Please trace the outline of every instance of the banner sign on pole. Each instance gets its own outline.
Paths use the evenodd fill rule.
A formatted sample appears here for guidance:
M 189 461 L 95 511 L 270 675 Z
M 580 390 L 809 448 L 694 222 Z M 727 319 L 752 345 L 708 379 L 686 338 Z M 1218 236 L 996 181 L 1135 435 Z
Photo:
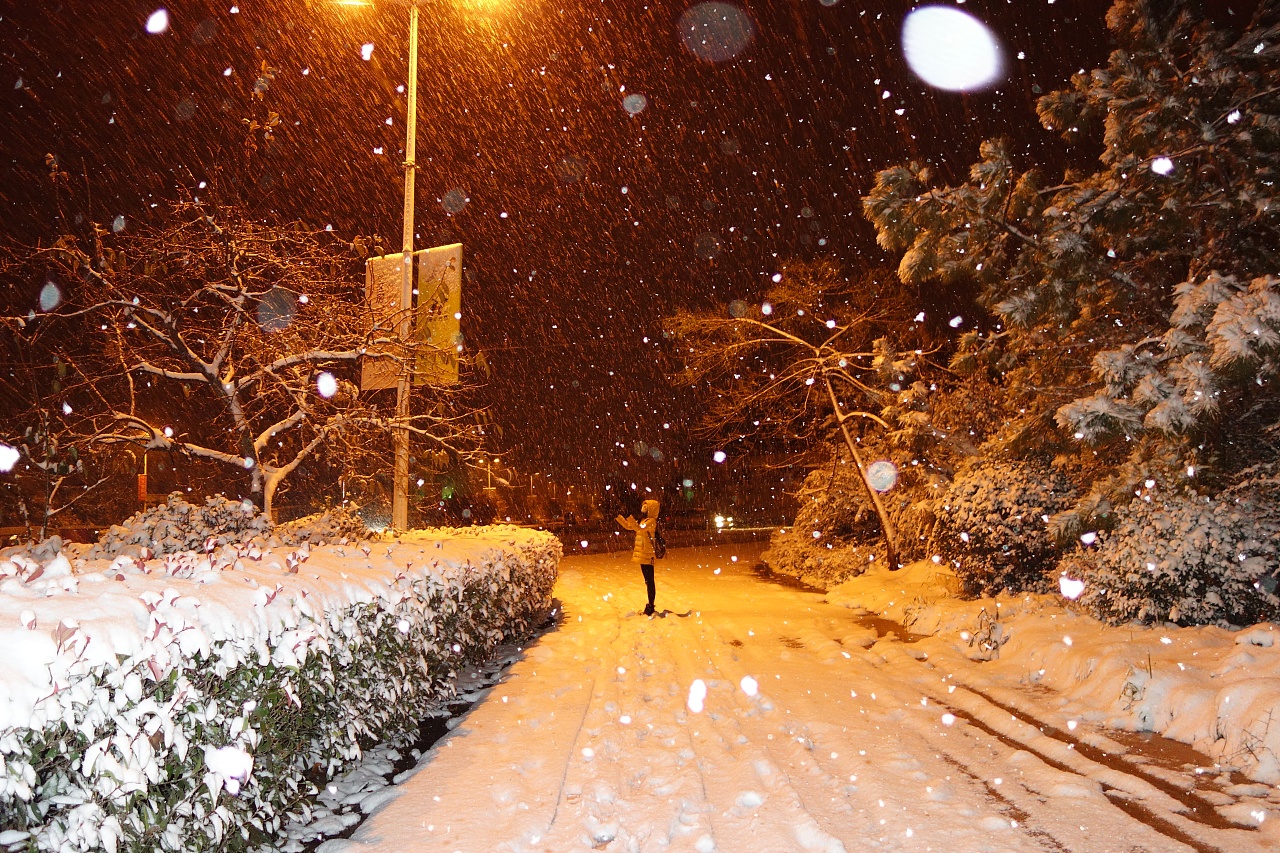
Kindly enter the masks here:
M 418 270 L 418 295 L 415 316 L 415 342 L 422 345 L 416 360 L 413 381 L 415 385 L 435 385 L 456 384 L 459 379 L 459 361 L 461 297 L 462 244 L 456 243 L 417 252 Z
M 370 329 L 377 328 L 376 337 L 399 338 L 399 329 L 407 306 L 400 306 L 403 281 L 403 252 L 366 259 L 366 305 L 368 312 Z M 400 370 L 394 359 L 371 352 L 362 358 L 361 389 L 365 391 L 396 388 Z

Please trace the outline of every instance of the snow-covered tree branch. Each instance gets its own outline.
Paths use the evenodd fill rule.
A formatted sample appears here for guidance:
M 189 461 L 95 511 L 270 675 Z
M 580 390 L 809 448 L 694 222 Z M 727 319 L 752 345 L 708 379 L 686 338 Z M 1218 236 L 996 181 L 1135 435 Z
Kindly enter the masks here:
M 371 324 L 364 308 L 361 265 L 346 243 L 326 233 L 313 233 L 298 225 L 266 225 L 192 197 L 177 203 L 162 227 L 114 233 L 99 228 L 90 242 L 68 237 L 34 255 L 60 286 L 57 316 L 70 349 L 101 392 L 87 433 L 95 442 L 163 451 L 232 468 L 248 496 L 270 513 L 280 484 L 309 460 L 323 455 L 346 466 L 385 466 L 387 434 L 399 424 L 356 389 L 361 361 L 371 350 L 408 370 L 426 344 L 395 343 Z M 480 447 L 482 434 L 458 389 L 428 388 L 407 420 L 410 432 L 430 443 L 428 460 L 465 463 Z

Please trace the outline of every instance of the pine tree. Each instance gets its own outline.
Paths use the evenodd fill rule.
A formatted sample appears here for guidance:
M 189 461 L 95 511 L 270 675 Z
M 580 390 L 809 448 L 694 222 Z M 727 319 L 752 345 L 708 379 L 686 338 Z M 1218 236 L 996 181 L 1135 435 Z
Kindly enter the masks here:
M 967 334 L 952 366 L 972 371 L 983 366 L 1001 373 L 1018 412 L 1006 441 L 1036 444 L 1050 454 L 1071 443 L 1094 450 L 1111 464 L 1097 468 L 1081 508 L 1107 508 L 1155 469 L 1196 471 L 1206 462 L 1228 476 L 1250 464 L 1275 458 L 1280 409 L 1276 386 L 1280 352 L 1280 204 L 1275 189 L 1280 163 L 1280 5 L 1264 0 L 1241 33 L 1228 33 L 1197 15 L 1194 3 L 1117 0 L 1106 19 L 1117 44 L 1105 67 L 1073 76 L 1070 88 L 1042 97 L 1037 109 L 1043 126 L 1072 144 L 1101 144 L 1098 169 L 1050 183 L 1036 168 L 1020 169 L 1008 141 L 985 141 L 965 183 L 938 187 L 930 170 L 913 163 L 882 171 L 863 206 L 884 248 L 903 253 L 898 272 L 907 283 L 973 281 L 981 287 L 981 300 L 1000 322 L 992 334 Z M 1080 524 L 1091 521 L 1089 509 L 1073 516 Z

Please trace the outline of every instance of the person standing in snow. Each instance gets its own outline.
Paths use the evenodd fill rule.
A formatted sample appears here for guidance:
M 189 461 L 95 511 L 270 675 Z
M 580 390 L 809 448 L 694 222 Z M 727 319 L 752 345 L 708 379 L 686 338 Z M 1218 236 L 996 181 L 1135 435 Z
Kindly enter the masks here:
M 632 555 L 632 562 L 639 564 L 645 581 L 648 600 L 644 611 L 645 615 L 653 615 L 655 611 L 654 603 L 656 591 L 655 582 L 655 556 L 653 535 L 657 528 L 660 506 L 658 500 L 648 499 L 643 502 L 641 510 L 644 517 L 638 522 L 631 516 L 617 516 L 616 520 L 622 527 L 635 532 L 635 538 Z

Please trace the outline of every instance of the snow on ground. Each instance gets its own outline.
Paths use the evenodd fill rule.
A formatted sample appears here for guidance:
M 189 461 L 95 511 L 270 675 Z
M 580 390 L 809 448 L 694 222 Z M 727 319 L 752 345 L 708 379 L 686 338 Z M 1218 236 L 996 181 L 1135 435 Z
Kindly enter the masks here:
M 325 842 L 321 853 L 412 850 L 473 851 L 804 851 L 877 850 L 1016 851 L 1262 851 L 1280 847 L 1280 793 L 1188 752 L 1174 757 L 1103 727 L 1171 713 L 1190 728 L 1246 719 L 1203 712 L 1197 702 L 1249 702 L 1264 720 L 1280 688 L 1268 626 L 1233 635 L 1211 629 L 1135 631 L 1105 628 L 1043 600 L 1034 607 L 1001 600 L 995 623 L 980 618 L 982 603 L 948 600 L 946 575 L 924 565 L 890 576 L 870 576 L 825 594 L 764 582 L 752 573 L 758 547 L 678 549 L 658 565 L 660 619 L 643 617 L 643 581 L 625 554 L 566 557 L 556 586 L 565 621 L 540 639 L 402 782 L 379 796 L 384 805 L 348 839 Z M 914 629 L 937 637 L 880 636 L 888 625 L 862 613 L 916 620 Z M 1135 685 L 1128 698 L 1112 694 L 1119 670 Z M 1181 661 L 1193 675 L 1182 681 L 1165 672 Z
M 1280 784 L 1280 718 L 1271 726 L 1273 714 L 1280 713 L 1280 626 L 1265 623 L 1234 631 L 1211 626 L 1184 628 L 1174 625 L 1109 627 L 1086 615 L 1063 608 L 1066 599 L 1056 596 L 1026 596 L 964 601 L 953 596 L 959 582 L 946 568 L 922 561 L 900 572 L 874 571 L 830 591 L 827 600 L 912 626 L 911 631 L 936 636 L 935 646 L 973 658 L 994 656 L 983 652 L 999 643 L 999 655 L 978 670 L 988 684 L 1040 685 L 1051 689 L 1056 698 L 1055 725 L 1073 725 L 1081 721 L 1131 732 L 1153 732 L 1197 748 L 1220 764 L 1272 785 Z M 986 624 L 998 624 L 996 640 L 981 631 Z M 999 614 L 994 623 L 981 614 Z

